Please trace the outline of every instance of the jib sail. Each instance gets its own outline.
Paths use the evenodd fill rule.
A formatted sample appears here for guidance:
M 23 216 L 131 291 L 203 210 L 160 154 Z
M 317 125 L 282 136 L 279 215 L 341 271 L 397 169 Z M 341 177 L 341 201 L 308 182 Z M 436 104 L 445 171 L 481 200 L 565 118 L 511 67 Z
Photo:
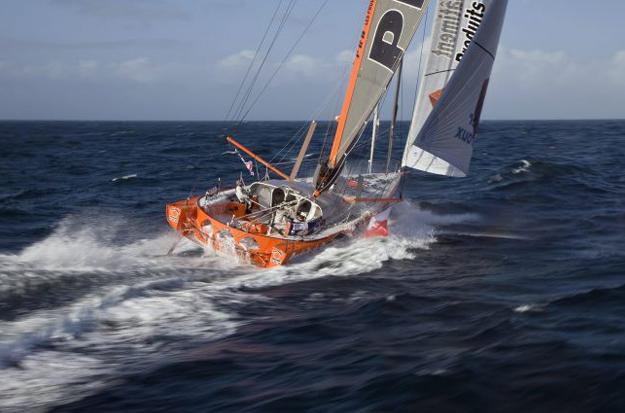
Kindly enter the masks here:
M 419 92 L 402 164 L 408 167 L 436 174 L 458 177 L 467 176 L 473 151 L 473 144 L 476 138 L 482 109 L 506 11 L 507 0 L 484 0 L 480 1 L 442 1 L 438 4 L 431 47 L 426 68 Z

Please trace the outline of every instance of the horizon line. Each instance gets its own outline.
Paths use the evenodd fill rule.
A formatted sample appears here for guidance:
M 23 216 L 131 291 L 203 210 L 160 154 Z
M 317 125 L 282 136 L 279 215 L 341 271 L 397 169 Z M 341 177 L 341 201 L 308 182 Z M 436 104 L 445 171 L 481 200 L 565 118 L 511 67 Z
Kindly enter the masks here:
M 204 120 L 196 119 L 165 119 L 161 120 L 147 119 L 68 119 L 36 118 L 0 118 L 0 122 L 138 122 L 143 123 L 154 122 L 173 123 L 177 122 L 192 123 L 239 123 L 237 122 L 222 120 L 214 120 L 208 119 Z M 528 118 L 508 119 L 484 119 L 480 122 L 547 122 L 568 121 L 572 122 L 579 121 L 625 121 L 625 118 L 536 118 L 532 119 Z M 254 120 L 248 120 L 242 123 L 258 123 L 271 122 L 294 123 L 308 123 L 312 121 L 300 119 L 294 120 Z M 319 122 L 329 122 L 335 120 L 326 119 L 315 121 Z M 409 122 L 412 120 L 398 120 L 398 122 Z M 390 120 L 382 120 L 382 122 L 390 122 Z

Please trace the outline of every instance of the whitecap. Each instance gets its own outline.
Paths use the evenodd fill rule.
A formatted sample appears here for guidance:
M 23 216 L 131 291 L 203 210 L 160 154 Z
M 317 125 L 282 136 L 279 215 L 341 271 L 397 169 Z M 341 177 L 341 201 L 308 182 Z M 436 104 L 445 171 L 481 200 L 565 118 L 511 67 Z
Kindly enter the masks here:
M 498 183 L 502 181 L 503 179 L 502 175 L 498 174 L 491 177 L 488 182 L 491 183 Z
M 528 161 L 523 159 L 523 160 L 520 161 L 521 165 L 521 166 L 512 170 L 512 173 L 515 174 L 525 173 L 529 172 L 529 168 L 532 166 L 531 162 Z
M 116 182 L 121 181 L 133 179 L 138 177 L 138 175 L 136 174 L 129 174 L 131 175 L 126 175 L 121 177 L 117 177 L 112 179 L 112 182 Z
M 518 313 L 539 312 L 543 310 L 542 307 L 532 304 L 525 304 L 527 305 L 522 305 L 515 308 L 514 311 Z

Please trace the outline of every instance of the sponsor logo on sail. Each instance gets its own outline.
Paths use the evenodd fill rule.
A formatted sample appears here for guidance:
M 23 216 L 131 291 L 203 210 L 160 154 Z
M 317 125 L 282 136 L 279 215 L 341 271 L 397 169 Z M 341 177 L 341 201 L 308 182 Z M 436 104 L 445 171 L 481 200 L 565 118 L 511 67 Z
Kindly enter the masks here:
M 455 136 L 455 138 L 460 140 L 472 146 L 478 136 L 474 133 L 464 128 L 460 127 L 459 127 Z
M 480 26 L 487 7 L 481 2 L 472 2 L 468 9 L 463 13 L 463 1 L 442 1 L 439 6 L 439 17 L 441 26 L 439 36 L 435 41 L 435 45 L 432 49 L 432 53 L 438 56 L 443 56 L 450 59 L 454 58 L 458 62 L 461 60 Z M 464 34 L 465 38 L 462 51 L 456 54 L 456 49 L 460 33 Z M 466 26 L 462 28 L 463 15 L 467 20 Z
M 455 137 L 460 140 L 472 146 L 477 137 L 477 134 L 475 128 L 476 119 L 474 114 L 472 112 L 469 116 L 469 123 L 473 128 L 473 132 L 470 131 L 462 127 L 459 127 Z
M 471 6 L 467 11 L 464 16 L 468 19 L 466 27 L 461 31 L 465 34 L 465 40 L 462 52 L 457 54 L 455 60 L 458 62 L 460 62 L 466 52 L 478 30 L 482 22 L 484 16 L 486 12 L 486 5 L 480 2 L 473 2 Z
M 370 59 L 384 66 L 391 71 L 396 70 L 397 63 L 403 54 L 404 50 L 398 46 L 404 27 L 404 16 L 400 10 L 390 9 L 381 17 L 376 28 L 371 49 L 369 56 Z M 396 2 L 421 10 L 423 6 L 424 0 L 395 0 Z M 362 48 L 362 41 L 360 46 Z
M 441 22 L 441 28 L 439 36 L 436 40 L 436 46 L 432 48 L 432 53 L 439 56 L 445 56 L 452 60 L 455 50 L 461 23 L 462 8 L 463 2 L 461 1 L 442 1 L 439 5 L 439 18 Z

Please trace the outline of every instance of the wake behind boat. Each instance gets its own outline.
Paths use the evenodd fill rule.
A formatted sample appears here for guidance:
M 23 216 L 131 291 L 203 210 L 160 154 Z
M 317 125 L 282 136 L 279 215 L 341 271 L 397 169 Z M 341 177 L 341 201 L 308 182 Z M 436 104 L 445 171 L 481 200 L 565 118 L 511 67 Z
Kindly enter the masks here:
M 428 9 L 429 0 L 371 0 L 340 114 L 332 124 L 334 139 L 322 152 L 314 176 L 307 178 L 297 178 L 317 124 L 311 123 L 291 173 L 287 174 L 240 143 L 230 133 L 226 138 L 256 181 L 247 185 L 241 175 L 234 188 L 223 190 L 219 187 L 206 193 L 166 205 L 166 213 L 168 224 L 181 235 L 203 246 L 261 267 L 285 265 L 295 256 L 314 251 L 342 237 L 363 233 L 367 235 L 388 235 L 387 221 L 392 205 L 401 200 L 401 185 L 408 167 L 436 174 L 458 177 L 467 176 L 479 122 L 503 22 L 507 0 L 437 2 L 430 49 L 425 70 L 421 75 L 419 92 L 401 164 L 394 168 L 391 159 L 399 102 L 403 57 Z M 373 168 L 379 124 L 379 108 L 394 76 L 398 81 L 387 139 L 386 164 L 381 172 Z M 367 169 L 348 167 L 372 115 L 373 128 Z M 239 126 L 255 102 L 245 108 L 255 81 L 251 81 L 248 91 L 237 105 L 240 89 L 231 108 L 238 106 Z M 258 163 L 266 168 L 265 179 L 259 179 Z M 257 75 L 261 71 L 271 47 L 257 69 Z M 239 150 L 253 158 L 255 162 L 245 160 Z M 286 8 L 283 18 L 287 18 L 292 9 Z M 280 3 L 269 25 L 280 11 Z M 242 86 L 254 65 L 253 60 Z M 270 172 L 280 179 L 269 178 Z

